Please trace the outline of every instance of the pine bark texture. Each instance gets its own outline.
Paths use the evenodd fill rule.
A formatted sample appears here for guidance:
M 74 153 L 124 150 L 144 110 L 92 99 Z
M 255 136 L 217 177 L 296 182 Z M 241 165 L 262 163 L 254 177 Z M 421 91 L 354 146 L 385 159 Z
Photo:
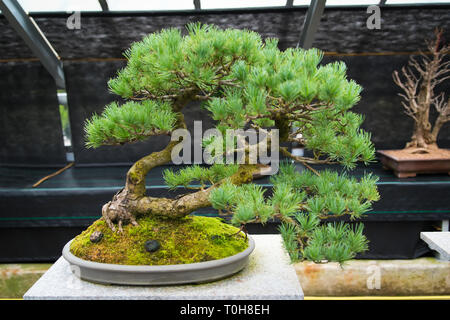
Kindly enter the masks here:
M 171 141 L 163 150 L 149 154 L 136 162 L 129 170 L 126 177 L 126 183 L 124 188 L 114 195 L 113 199 L 107 203 L 102 208 L 102 217 L 113 231 L 117 231 L 115 225 L 117 223 L 119 232 L 123 232 L 122 225 L 128 223 L 138 226 L 136 219 L 139 216 L 156 215 L 174 219 L 183 217 L 201 208 L 211 206 L 209 196 L 212 189 L 218 187 L 222 182 L 222 180 L 206 189 L 191 193 L 186 194 L 176 199 L 164 198 L 158 198 L 146 196 L 146 175 L 154 168 L 171 162 L 171 153 L 173 149 L 180 141 Z M 239 185 L 251 182 L 261 169 L 259 165 L 254 165 L 242 164 L 236 174 L 230 177 L 232 184 Z M 186 128 L 183 116 L 180 111 L 177 128 Z M 187 98 L 178 103 L 186 103 Z M 178 110 L 182 110 L 179 106 Z

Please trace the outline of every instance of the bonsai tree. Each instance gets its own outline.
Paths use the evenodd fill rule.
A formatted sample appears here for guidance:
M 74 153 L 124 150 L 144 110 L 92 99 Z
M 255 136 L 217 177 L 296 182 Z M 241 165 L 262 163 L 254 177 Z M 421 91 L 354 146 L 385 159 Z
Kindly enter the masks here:
M 321 220 L 344 215 L 357 218 L 370 209 L 371 203 L 379 198 L 374 177 L 366 175 L 359 180 L 346 174 L 328 170 L 318 171 L 310 166 L 316 164 L 340 164 L 349 169 L 354 168 L 357 161 L 369 162 L 374 159 L 374 150 L 369 134 L 359 129 L 364 117 L 349 111 L 360 99 L 361 86 L 346 78 L 346 66 L 341 61 L 321 66 L 322 53 L 318 50 L 289 49 L 282 51 L 278 50 L 276 38 L 263 41 L 258 34 L 247 30 L 221 29 L 214 26 L 195 23 L 187 25 L 187 35 L 183 36 L 178 29 L 167 29 L 149 35 L 126 51 L 127 66 L 108 82 L 111 91 L 126 100 L 123 104 L 115 103 L 108 104 L 101 115 L 95 115 L 85 123 L 87 146 L 94 148 L 106 145 L 121 145 L 143 140 L 150 136 L 169 135 L 172 139 L 165 148 L 139 159 L 128 171 L 124 187 L 102 209 L 102 218 L 113 231 L 121 232 L 125 224 L 130 223 L 137 229 L 141 218 L 156 216 L 176 221 L 203 207 L 212 207 L 231 217 L 231 222 L 244 230 L 245 224 L 252 222 L 266 223 L 271 218 L 282 222 L 280 229 L 287 249 L 292 259 L 344 261 L 367 249 L 367 241 L 362 232 L 362 224 L 353 228 L 343 223 L 320 224 Z M 239 164 L 221 164 L 219 160 L 211 166 L 189 166 L 177 171 L 168 169 L 164 171 L 164 179 L 170 187 L 186 187 L 189 192 L 175 198 L 154 198 L 146 195 L 146 174 L 154 168 L 169 163 L 176 147 L 183 141 L 172 134 L 178 129 L 186 128 L 182 110 L 192 101 L 201 101 L 216 122 L 216 129 L 224 134 L 227 129 L 255 128 L 265 133 L 265 138 L 257 144 L 251 144 L 240 136 L 241 146 L 236 143 L 222 154 L 211 152 L 215 160 L 228 153 L 243 152 L 245 161 Z M 274 186 L 272 196 L 265 195 L 265 190 L 252 181 L 260 175 L 261 166 L 250 161 L 250 151 L 255 148 L 268 149 L 277 144 L 277 135 L 280 142 L 296 142 L 312 152 L 312 156 L 294 156 L 286 147 L 280 146 L 278 151 L 289 159 L 304 164 L 307 169 L 300 171 L 289 161 L 282 164 L 278 174 L 271 177 Z M 217 145 L 225 142 L 211 135 L 203 140 L 204 149 L 216 150 Z
M 450 99 L 445 97 L 445 92 L 435 93 L 435 88 L 441 83 L 450 78 L 450 61 L 446 60 L 446 56 L 450 51 L 450 45 L 444 44 L 442 39 L 443 31 L 436 29 L 434 41 L 427 41 L 427 47 L 431 55 L 421 53 L 419 60 L 412 56 L 409 61 L 408 67 L 402 67 L 400 76 L 399 71 L 394 71 L 393 76 L 394 82 L 404 91 L 400 95 L 403 99 L 402 103 L 406 114 L 414 119 L 414 130 L 410 142 L 406 143 L 406 148 L 420 149 L 424 151 L 430 150 L 438 148 L 436 141 L 440 130 L 444 124 L 450 120 Z M 439 114 L 432 127 L 429 119 L 431 106 L 433 106 Z

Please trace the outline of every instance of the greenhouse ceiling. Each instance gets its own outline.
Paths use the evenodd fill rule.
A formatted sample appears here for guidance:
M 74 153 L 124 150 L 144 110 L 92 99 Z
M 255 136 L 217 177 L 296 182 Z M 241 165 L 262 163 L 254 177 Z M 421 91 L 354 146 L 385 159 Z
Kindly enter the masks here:
M 174 0 L 170 1 L 164 0 L 143 1 L 139 0 L 49 0 L 44 1 L 26 0 L 17 0 L 27 13 L 50 12 L 87 11 L 92 12 L 109 11 L 113 12 L 140 11 L 202 10 L 227 9 L 256 8 L 271 8 L 303 6 L 309 6 L 311 0 L 251 0 L 247 1 L 237 0 Z M 438 0 L 326 0 L 326 6 L 359 6 L 378 5 L 393 6 L 397 5 L 450 4 L 450 1 Z

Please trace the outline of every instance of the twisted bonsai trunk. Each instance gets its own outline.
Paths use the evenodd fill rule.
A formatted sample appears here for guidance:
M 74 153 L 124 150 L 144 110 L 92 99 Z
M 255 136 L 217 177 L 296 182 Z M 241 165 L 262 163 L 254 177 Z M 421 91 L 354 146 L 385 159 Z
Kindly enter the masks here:
M 131 223 L 136 226 L 138 225 L 136 218 L 140 216 L 154 215 L 161 216 L 168 218 L 181 218 L 200 208 L 211 206 L 209 198 L 210 192 L 215 188 L 221 185 L 224 181 L 220 181 L 206 189 L 184 195 L 178 198 L 173 199 L 169 198 L 158 198 L 146 196 L 145 191 L 145 176 L 152 168 L 170 162 L 170 159 L 163 162 L 166 153 L 174 147 L 172 141 L 163 151 L 153 153 L 139 160 L 129 171 L 127 175 L 127 183 L 125 187 L 114 196 L 112 200 L 105 204 L 102 209 L 102 217 L 110 228 L 116 232 L 115 224 L 116 222 L 121 233 L 123 223 Z M 251 182 L 256 174 L 260 171 L 260 166 L 254 165 L 242 164 L 239 169 L 231 178 L 232 184 L 239 185 Z M 149 163 L 144 168 L 140 167 L 141 161 Z M 130 176 L 137 179 L 138 183 L 134 183 Z M 136 164 L 139 169 L 136 173 Z M 157 160 L 151 161 L 152 158 Z
M 432 126 L 429 120 L 429 113 L 431 105 L 431 92 L 429 81 L 427 81 L 422 87 L 418 95 L 418 104 L 420 107 L 416 109 L 414 120 L 414 128 L 413 133 L 411 137 L 411 141 L 406 144 L 405 148 L 411 148 L 430 149 L 437 148 L 436 139 L 431 133 L 432 129 Z
M 102 208 L 102 217 L 110 228 L 115 231 L 114 223 L 118 223 L 119 231 L 122 231 L 122 223 L 132 223 L 133 225 L 137 225 L 136 218 L 138 204 L 142 199 L 146 197 L 146 193 L 145 178 L 148 172 L 155 167 L 168 163 L 170 160 L 171 151 L 178 142 L 176 141 L 171 141 L 164 149 L 158 152 L 155 152 L 140 159 L 130 168 L 127 174 L 125 187 L 116 194 L 111 201 L 105 204 Z M 140 213 L 142 213 L 142 206 L 138 206 L 141 207 Z
M 209 199 L 210 191 L 219 186 L 224 181 L 220 181 L 208 188 L 193 193 L 187 194 L 175 199 L 150 197 L 146 195 L 146 186 L 145 181 L 146 175 L 154 168 L 171 162 L 171 153 L 173 149 L 180 141 L 171 141 L 164 149 L 146 156 L 137 161 L 129 170 L 126 177 L 126 183 L 124 188 L 114 195 L 112 200 L 105 204 L 102 208 L 102 217 L 110 228 L 116 232 L 115 224 L 117 223 L 119 232 L 123 231 L 122 224 L 130 223 L 136 226 L 138 225 L 136 220 L 137 216 L 157 215 L 169 218 L 180 218 L 185 216 L 200 208 L 211 206 Z M 235 174 L 230 177 L 232 184 L 239 185 L 251 182 L 261 169 L 258 165 L 243 164 Z M 183 115 L 180 112 L 177 125 L 178 128 L 186 128 Z

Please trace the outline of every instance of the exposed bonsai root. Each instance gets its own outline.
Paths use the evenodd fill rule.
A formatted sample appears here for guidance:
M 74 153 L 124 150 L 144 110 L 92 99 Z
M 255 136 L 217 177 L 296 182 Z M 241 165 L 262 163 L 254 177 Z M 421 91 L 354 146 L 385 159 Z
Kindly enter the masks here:
M 425 154 L 430 152 L 425 148 L 412 148 L 412 149 L 408 151 L 413 154 Z
M 404 149 L 405 150 L 409 153 L 414 154 L 427 154 L 439 149 L 437 145 L 438 144 L 433 143 L 427 144 L 422 144 L 420 145 L 409 142 L 407 145 Z
M 123 232 L 122 226 L 129 223 L 138 226 L 135 216 L 147 216 L 151 215 L 174 219 L 183 217 L 200 208 L 210 205 L 209 199 L 210 187 L 209 189 L 187 194 L 175 199 L 161 198 L 156 198 L 145 196 L 138 196 L 133 193 L 129 192 L 126 187 L 114 195 L 113 199 L 107 203 L 102 208 L 102 217 L 110 229 L 114 232 L 116 231 L 116 223 L 119 232 Z
M 237 236 L 241 234 L 243 232 L 245 235 L 245 240 L 247 240 L 248 236 L 248 232 L 245 227 L 245 224 L 242 224 L 237 232 L 230 235 L 230 236 L 234 237 L 232 236 Z
M 174 219 L 182 218 L 200 208 L 207 207 L 211 205 L 209 198 L 210 192 L 224 181 L 223 180 L 206 189 L 191 193 L 185 194 L 174 199 L 166 198 L 156 198 L 138 194 L 131 191 L 126 187 L 115 194 L 112 200 L 105 204 L 102 209 L 102 216 L 108 226 L 112 231 L 116 231 L 115 223 L 118 227 L 120 233 L 123 231 L 122 225 L 129 223 L 138 226 L 135 216 L 146 216 L 151 215 Z M 261 165 L 241 165 L 238 171 L 229 178 L 233 184 L 238 185 L 251 182 L 255 177 L 259 177 Z
M 118 223 L 118 230 L 120 233 L 123 232 L 122 224 L 127 223 L 131 223 L 135 226 L 139 226 L 133 214 L 130 210 L 128 195 L 125 188 L 123 189 L 114 196 L 112 200 L 105 204 L 102 208 L 102 216 L 109 228 L 114 232 L 117 231 L 113 223 Z

